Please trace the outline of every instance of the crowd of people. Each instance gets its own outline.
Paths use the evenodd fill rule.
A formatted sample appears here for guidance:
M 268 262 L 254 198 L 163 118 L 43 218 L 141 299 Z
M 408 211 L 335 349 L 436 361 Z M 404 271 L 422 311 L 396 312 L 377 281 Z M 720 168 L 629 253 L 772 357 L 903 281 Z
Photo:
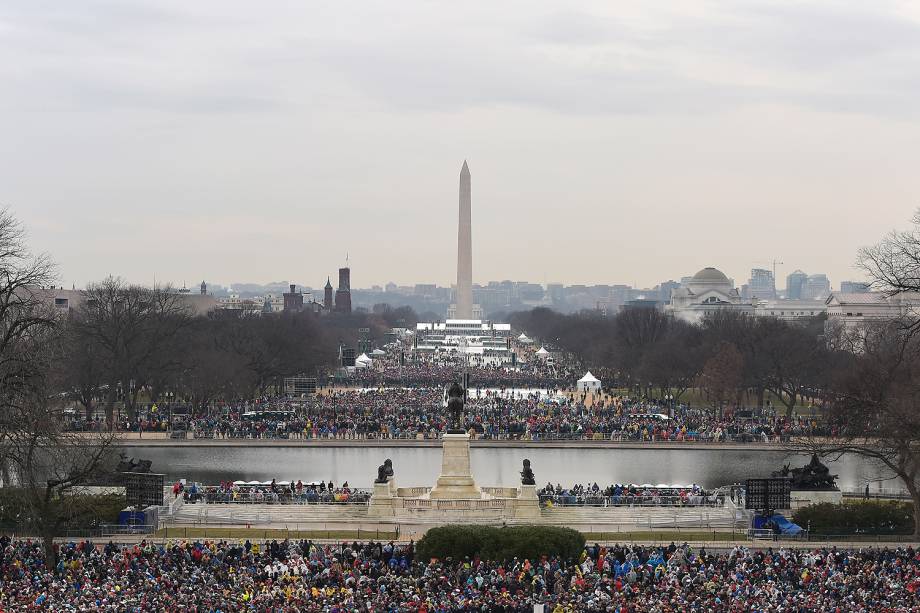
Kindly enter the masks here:
M 626 506 L 721 506 L 724 502 L 724 496 L 705 490 L 696 484 L 688 485 L 615 484 L 600 488 L 597 483 L 589 484 L 577 484 L 570 487 L 548 484 L 537 492 L 542 505 L 547 506 L 556 505 Z
M 269 482 L 222 482 L 216 485 L 200 485 L 196 483 L 186 485 L 178 481 L 173 484 L 173 497 L 182 496 L 185 502 L 190 503 L 203 502 L 207 503 L 270 504 L 367 503 L 370 498 L 370 491 L 350 487 L 347 481 L 337 488 L 332 481 L 326 482 L 280 481 L 273 479 Z
M 695 550 L 689 547 L 588 546 L 578 559 L 567 560 L 551 557 L 489 561 L 478 559 L 419 560 L 413 544 L 356 543 L 333 546 L 301 541 L 255 543 L 199 542 L 141 543 L 123 546 L 85 542 L 59 545 L 55 560 L 47 559 L 39 542 L 0 537 L 0 610 L 114 611 L 234 611 L 321 612 L 382 611 L 444 612 L 475 611 L 531 612 L 539 602 L 548 612 L 736 611 L 910 612 L 920 609 L 920 552 L 911 548 L 848 550 L 829 548 L 810 550 L 753 550 L 741 547 L 721 551 Z
M 504 365 L 477 363 L 473 357 L 470 364 L 461 363 L 460 358 L 443 355 L 430 355 L 403 362 L 394 354 L 377 360 L 373 367 L 358 369 L 349 374 L 347 383 L 354 386 L 373 387 L 426 387 L 441 386 L 457 377 L 458 372 L 467 371 L 478 386 L 492 388 L 542 388 L 573 389 L 579 376 L 574 369 L 535 359 L 530 360 L 512 368 Z
M 476 437 L 491 440 L 614 440 L 644 442 L 783 442 L 794 436 L 813 434 L 833 435 L 826 426 L 810 419 L 766 416 L 741 416 L 727 411 L 721 418 L 710 411 L 679 405 L 671 410 L 651 403 L 618 396 L 604 396 L 589 404 L 582 393 L 544 390 L 474 390 L 465 406 L 464 427 Z M 261 404 L 227 408 L 223 412 L 191 420 L 188 425 L 194 436 L 212 438 L 375 439 L 437 439 L 450 425 L 442 388 L 380 388 L 359 390 L 341 389 L 316 396 L 309 404 L 291 403 L 278 398 Z
M 805 417 L 778 417 L 771 411 L 714 410 L 679 403 L 603 393 L 589 395 L 575 389 L 575 371 L 544 360 L 530 359 L 514 367 L 476 364 L 468 368 L 474 385 L 464 409 L 464 427 L 477 437 L 495 440 L 507 439 L 535 441 L 564 439 L 651 442 L 786 442 L 792 437 L 806 435 L 834 436 L 834 431 L 823 422 Z M 206 414 L 150 408 L 131 420 L 119 418 L 117 428 L 139 433 L 186 429 L 196 438 L 268 439 L 437 439 L 449 426 L 449 416 L 444 399 L 445 383 L 456 379 L 461 368 L 455 356 L 434 355 L 406 361 L 393 350 L 368 367 L 350 372 L 346 387 L 331 387 L 298 402 L 277 395 L 211 407 Z M 103 417 L 87 420 L 73 415 L 67 422 L 72 430 L 99 430 L 105 428 Z

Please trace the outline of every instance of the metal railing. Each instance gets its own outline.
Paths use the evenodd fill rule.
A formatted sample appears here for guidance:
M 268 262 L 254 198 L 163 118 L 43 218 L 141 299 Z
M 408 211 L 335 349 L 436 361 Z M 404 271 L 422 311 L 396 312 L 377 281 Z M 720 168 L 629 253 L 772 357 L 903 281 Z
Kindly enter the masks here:
M 692 496 L 685 498 L 678 496 L 661 496 L 649 497 L 627 496 L 571 496 L 538 494 L 541 505 L 551 501 L 553 506 L 566 507 L 670 507 L 686 508 L 705 507 L 724 507 L 724 500 L 716 497 L 708 496 Z
M 195 494 L 186 492 L 187 496 L 179 496 L 184 499 L 184 504 L 204 504 L 209 505 L 232 504 L 298 505 L 322 504 L 337 505 L 367 505 L 372 491 L 364 489 L 352 489 L 345 500 L 341 497 L 343 493 L 339 492 L 339 499 L 335 499 L 335 493 L 331 497 L 327 494 L 307 492 L 300 494 L 290 494 L 287 490 L 275 493 L 267 492 L 258 493 L 252 492 L 199 492 Z

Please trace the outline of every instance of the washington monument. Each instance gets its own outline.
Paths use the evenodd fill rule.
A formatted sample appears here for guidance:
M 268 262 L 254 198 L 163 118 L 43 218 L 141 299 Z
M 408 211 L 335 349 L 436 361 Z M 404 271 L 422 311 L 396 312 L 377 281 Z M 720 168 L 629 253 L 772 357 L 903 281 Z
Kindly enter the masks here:
M 472 280 L 471 212 L 471 178 L 469 168 L 465 160 L 460 173 L 459 198 L 458 256 L 457 262 L 456 307 L 456 319 L 473 319 Z

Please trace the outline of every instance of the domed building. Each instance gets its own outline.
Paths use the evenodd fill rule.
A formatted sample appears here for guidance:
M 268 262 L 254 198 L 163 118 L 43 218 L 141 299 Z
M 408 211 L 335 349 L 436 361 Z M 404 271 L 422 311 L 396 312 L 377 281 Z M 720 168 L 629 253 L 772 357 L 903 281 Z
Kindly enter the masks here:
M 706 312 L 725 308 L 737 309 L 752 312 L 754 307 L 749 303 L 744 303 L 738 290 L 734 286 L 733 282 L 721 271 L 713 267 L 706 267 L 696 273 L 680 287 L 672 290 L 670 302 L 668 308 L 676 314 L 690 320 L 695 321 L 701 318 Z

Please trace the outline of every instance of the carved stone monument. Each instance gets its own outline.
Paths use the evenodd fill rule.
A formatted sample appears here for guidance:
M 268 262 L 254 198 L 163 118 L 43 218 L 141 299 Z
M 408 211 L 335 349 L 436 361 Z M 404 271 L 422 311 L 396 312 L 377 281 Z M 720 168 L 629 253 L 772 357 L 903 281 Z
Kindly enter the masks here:
M 540 518 L 539 499 L 536 492 L 535 476 L 532 470 L 529 459 L 524 459 L 521 473 L 521 485 L 517 503 L 515 507 L 515 519 L 530 520 Z
M 842 501 L 842 493 L 836 486 L 835 482 L 837 475 L 830 474 L 829 468 L 819 460 L 817 454 L 813 454 L 809 463 L 800 468 L 791 469 L 787 463 L 782 470 L 773 473 L 773 477 L 782 477 L 791 479 L 791 504 L 793 510 L 813 504 L 817 504 L 826 502 L 838 504 Z
M 435 486 L 430 493 L 431 499 L 459 499 L 482 498 L 481 491 L 476 485 L 471 473 L 470 460 L 470 436 L 462 429 L 462 417 L 464 405 L 464 390 L 458 383 L 454 382 L 448 390 L 448 407 L 451 418 L 451 428 L 442 437 L 442 466 L 440 475 Z
M 374 482 L 374 491 L 369 504 L 368 511 L 369 516 L 376 517 L 390 517 L 394 515 L 393 504 L 393 498 L 396 494 L 397 490 L 395 482 L 392 461 L 388 458 L 384 463 L 378 467 L 378 475 Z

